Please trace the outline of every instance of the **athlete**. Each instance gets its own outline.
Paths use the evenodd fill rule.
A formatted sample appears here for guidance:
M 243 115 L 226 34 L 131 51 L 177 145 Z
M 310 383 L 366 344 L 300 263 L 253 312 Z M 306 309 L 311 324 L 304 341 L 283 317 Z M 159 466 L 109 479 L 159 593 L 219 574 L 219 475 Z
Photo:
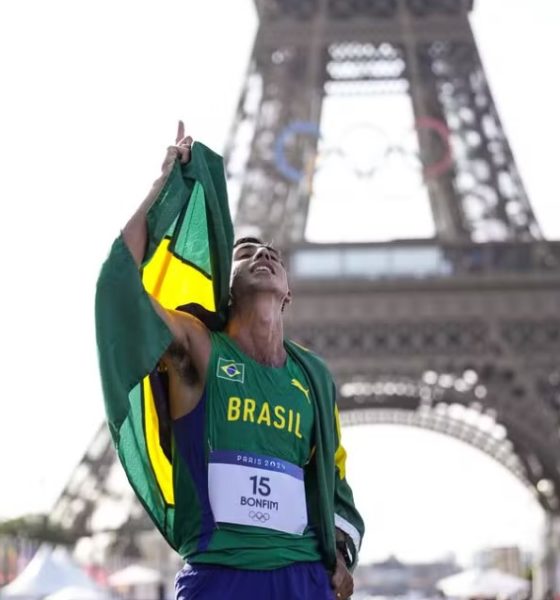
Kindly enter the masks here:
M 332 514 L 332 523 L 336 522 L 336 565 L 327 570 L 315 530 L 308 524 L 308 502 L 315 483 L 304 480 L 306 467 L 314 458 L 317 425 L 307 375 L 286 349 L 282 313 L 292 300 L 286 273 L 279 251 L 255 238 L 243 238 L 234 245 L 229 321 L 224 331 L 212 333 L 201 320 L 185 312 L 165 310 L 153 297 L 151 301 L 175 339 L 161 360 L 160 369 L 167 372 L 170 412 L 176 445 L 191 473 L 194 484 L 183 493 L 190 497 L 177 500 L 201 506 L 199 520 L 207 525 L 191 535 L 196 538 L 186 566 L 176 577 L 177 600 L 208 599 L 347 599 L 353 593 L 353 581 L 349 567 L 356 559 L 348 556 L 350 546 L 356 553 L 360 543 L 349 544 L 354 525 Z M 161 172 L 149 195 L 124 228 L 122 236 L 136 264 L 140 267 L 147 242 L 146 215 L 176 160 L 184 164 L 190 161 L 192 138 L 186 135 L 180 122 L 175 146 L 169 148 Z M 256 474 L 244 480 L 245 466 L 253 466 Z M 364 529 L 357 513 L 358 526 Z

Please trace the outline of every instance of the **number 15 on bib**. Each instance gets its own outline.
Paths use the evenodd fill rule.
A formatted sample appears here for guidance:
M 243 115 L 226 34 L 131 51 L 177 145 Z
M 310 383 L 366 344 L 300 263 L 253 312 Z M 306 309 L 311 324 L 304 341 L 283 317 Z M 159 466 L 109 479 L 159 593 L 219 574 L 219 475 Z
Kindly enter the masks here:
M 272 457 L 243 452 L 227 451 L 211 451 L 209 459 L 209 497 L 215 521 L 220 522 L 262 527 L 293 534 L 302 534 L 307 526 L 307 512 L 303 474 L 303 469 L 297 465 Z

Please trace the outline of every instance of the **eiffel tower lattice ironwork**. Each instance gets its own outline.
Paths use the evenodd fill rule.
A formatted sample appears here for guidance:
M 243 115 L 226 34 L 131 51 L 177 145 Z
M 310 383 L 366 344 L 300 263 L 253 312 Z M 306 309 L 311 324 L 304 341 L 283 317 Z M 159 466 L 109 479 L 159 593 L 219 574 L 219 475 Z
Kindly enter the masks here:
M 325 357 L 334 371 L 339 387 L 339 401 L 346 423 L 396 423 L 437 430 L 474 445 L 504 465 L 532 490 L 555 524 L 549 534 L 549 573 L 557 545 L 560 484 L 560 276 L 558 245 L 544 241 L 529 202 L 493 100 L 469 22 L 473 0 L 255 0 L 261 22 L 226 154 L 230 178 L 237 182 L 239 198 L 236 220 L 237 234 L 256 234 L 285 248 L 295 300 L 287 315 L 288 333 Z M 412 105 L 422 183 L 431 205 L 436 234 L 432 239 L 373 244 L 310 244 L 304 235 L 313 193 L 312 181 L 322 152 L 326 153 L 321 124 L 325 104 L 337 96 L 358 95 L 369 98 L 405 93 Z M 374 210 L 360 218 L 376 219 Z
M 468 442 L 501 463 L 529 487 L 550 517 L 549 562 L 559 546 L 560 476 L 560 246 L 544 240 L 527 197 L 491 95 L 469 22 L 473 0 L 255 0 L 260 22 L 248 70 L 225 155 L 231 186 L 238 194 L 236 225 L 238 235 L 255 234 L 275 242 L 286 254 L 295 300 L 286 315 L 288 333 L 326 358 L 337 379 L 343 420 L 347 423 L 396 423 L 435 430 Z M 431 207 L 436 234 L 433 238 L 382 243 L 311 244 L 304 237 L 313 187 L 312 182 L 322 149 L 321 120 L 325 102 L 341 94 L 372 98 L 399 93 L 409 98 L 413 113 L 416 148 L 411 155 Z M 53 519 L 84 532 L 90 529 L 93 506 L 108 493 L 107 483 L 114 459 L 107 434 L 103 429 L 53 511 Z M 78 479 L 87 472 L 93 493 L 85 500 Z

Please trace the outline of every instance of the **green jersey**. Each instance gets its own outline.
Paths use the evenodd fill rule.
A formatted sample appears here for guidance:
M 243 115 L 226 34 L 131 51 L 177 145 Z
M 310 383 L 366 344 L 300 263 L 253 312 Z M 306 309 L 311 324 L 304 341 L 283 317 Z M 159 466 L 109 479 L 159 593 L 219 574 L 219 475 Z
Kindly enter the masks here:
M 295 562 L 321 560 L 317 539 L 307 524 L 307 511 L 303 486 L 303 472 L 312 455 L 313 423 L 314 413 L 307 380 L 298 365 L 288 356 L 285 366 L 277 368 L 262 365 L 243 353 L 225 333 L 211 333 L 212 347 L 204 395 L 197 409 L 174 423 L 176 444 L 190 469 L 193 480 L 201 482 L 191 490 L 199 495 L 202 526 L 187 558 L 189 562 L 219 564 L 238 568 L 269 569 L 282 567 Z M 204 436 L 196 435 L 204 449 L 194 447 L 193 430 L 203 430 Z M 283 521 L 275 521 L 279 509 L 278 496 L 270 491 L 280 493 L 280 504 L 285 513 Z M 265 470 L 252 470 L 245 468 L 258 463 Z M 305 514 L 293 524 L 298 509 Z M 193 465 L 193 455 L 199 457 L 198 463 Z M 208 495 L 201 486 L 211 487 Z M 248 524 L 250 516 L 255 524 Z M 298 488 L 298 472 L 301 482 Z

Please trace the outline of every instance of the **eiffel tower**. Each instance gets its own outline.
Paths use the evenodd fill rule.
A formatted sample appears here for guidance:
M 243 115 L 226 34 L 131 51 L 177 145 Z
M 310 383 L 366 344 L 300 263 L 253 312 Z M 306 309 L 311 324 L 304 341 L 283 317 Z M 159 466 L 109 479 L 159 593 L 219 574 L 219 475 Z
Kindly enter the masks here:
M 469 22 L 474 0 L 255 0 L 260 24 L 225 155 L 231 186 L 237 196 L 236 228 L 238 235 L 253 234 L 274 242 L 285 254 L 295 300 L 286 315 L 287 334 L 326 358 L 339 385 L 339 403 L 344 424 L 388 423 L 424 428 L 449 435 L 475 447 L 503 465 L 531 490 L 547 514 L 547 538 L 537 595 L 559 588 L 553 574 L 560 556 L 560 244 L 545 241 L 531 207 L 491 94 Z M 426 238 L 379 242 L 367 241 L 318 244 L 306 240 L 305 232 L 316 191 L 315 180 L 330 166 L 349 161 L 348 149 L 331 146 L 321 128 L 326 106 L 341 97 L 357 97 L 366 102 L 396 96 L 407 98 L 413 120 L 407 145 L 388 142 L 372 165 L 347 167 L 348 178 L 373 181 L 395 160 L 407 164 L 430 208 L 436 234 Z M 107 482 L 114 467 L 114 454 L 103 428 L 53 510 L 53 520 L 81 531 L 91 530 L 93 509 L 109 492 Z M 128 529 L 135 532 L 146 526 L 140 509 L 130 503 Z M 380 130 L 362 123 L 361 132 L 373 144 L 379 144 Z M 85 499 L 79 479 L 90 481 L 91 494 Z M 376 220 L 373 210 L 358 219 Z
M 255 0 L 260 21 L 249 69 L 226 153 L 230 178 L 239 182 L 240 197 L 236 217 L 237 234 L 252 233 L 283 247 L 289 267 L 294 302 L 286 316 L 288 333 L 326 358 L 337 379 L 343 422 L 400 424 L 430 429 L 453 436 L 480 449 L 515 474 L 529 488 L 549 515 L 549 572 L 559 544 L 560 433 L 560 276 L 558 246 L 544 241 L 528 199 L 493 100 L 469 22 L 473 0 Z M 322 116 L 328 103 L 341 97 L 360 96 L 375 105 L 376 97 L 404 94 L 412 108 L 420 185 L 428 198 L 436 233 L 431 239 L 370 243 L 311 244 L 304 237 L 311 203 L 319 200 L 309 180 L 320 176 L 321 153 L 348 160 L 341 148 L 337 154 L 323 137 Z M 375 167 L 364 174 L 375 177 Z

